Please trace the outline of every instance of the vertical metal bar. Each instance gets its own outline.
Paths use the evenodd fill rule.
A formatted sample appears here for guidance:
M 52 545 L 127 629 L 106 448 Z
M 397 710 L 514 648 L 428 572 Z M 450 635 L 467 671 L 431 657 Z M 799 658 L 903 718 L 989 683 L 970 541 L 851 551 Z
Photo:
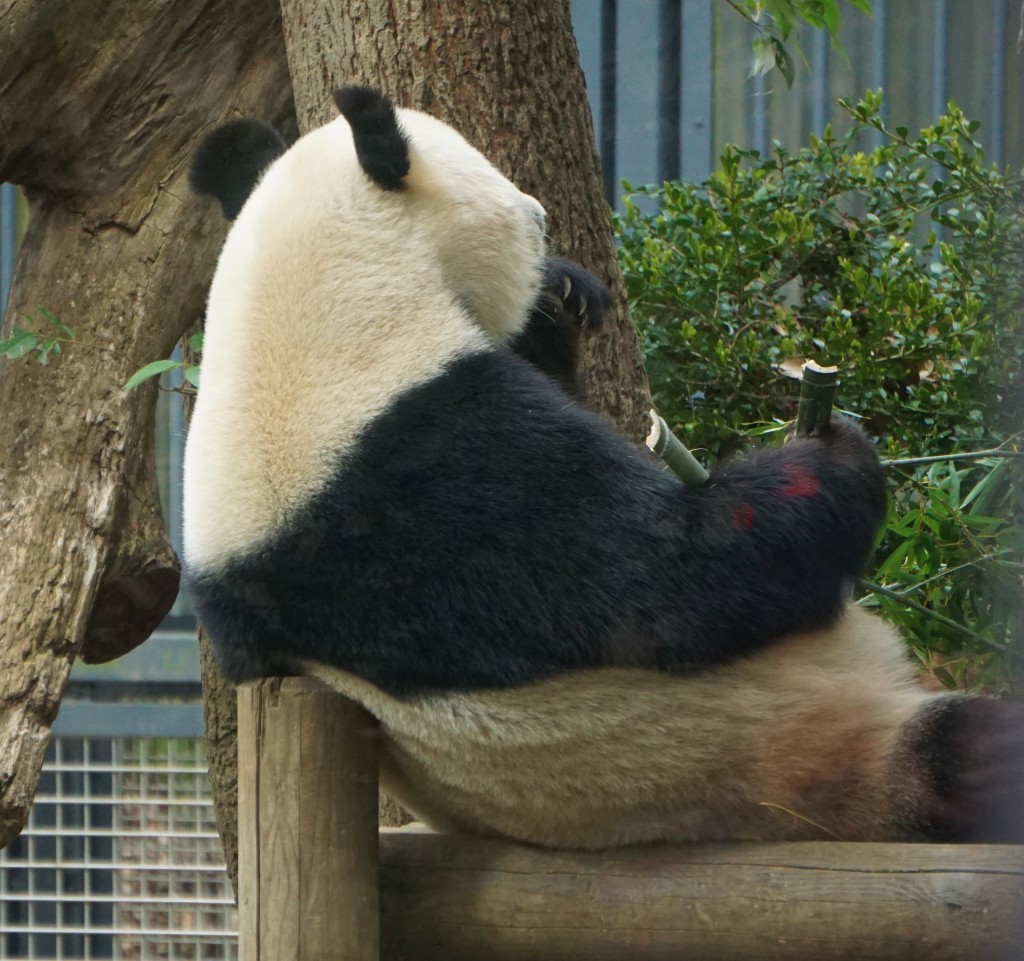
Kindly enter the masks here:
M 658 0 L 658 163 L 657 170 L 659 182 L 678 179 L 680 172 L 681 59 L 681 0 Z
M 0 316 L 5 312 L 10 289 L 13 278 L 16 256 L 17 237 L 16 226 L 16 196 L 15 187 L 11 184 L 0 184 Z
M 810 117 L 810 131 L 817 135 L 821 135 L 831 116 L 830 51 L 830 39 L 825 29 L 814 29 L 811 47 L 811 63 L 812 67 Z
M 947 102 L 948 21 L 949 17 L 948 0 L 935 0 L 935 20 L 933 40 L 932 81 L 932 106 L 933 120 L 945 111 Z
M 769 115 L 767 99 L 769 91 L 767 79 L 763 74 L 752 78 L 751 86 L 752 92 L 750 127 L 751 148 L 760 152 L 763 158 L 768 155 L 770 146 L 769 137 Z M 749 35 L 751 42 L 757 37 L 759 32 L 757 27 L 752 25 L 749 29 Z
M 714 44 L 712 0 L 682 0 L 681 58 L 682 80 L 681 178 L 693 182 L 699 182 L 709 176 L 713 168 L 713 48 Z
M 770 152 L 768 104 L 768 85 L 765 75 L 757 75 L 752 81 L 751 134 L 751 147 L 761 153 L 762 157 L 766 157 Z
M 185 435 L 186 431 L 182 397 L 177 394 L 171 394 L 167 406 L 167 471 L 168 513 L 166 523 L 171 544 L 179 557 L 183 557 L 183 468 Z M 173 616 L 187 616 L 189 611 L 184 592 L 180 591 L 169 613 Z M 185 382 L 181 370 L 175 369 L 169 373 L 169 386 L 181 389 Z M 182 350 L 179 343 L 171 357 L 176 360 L 182 360 Z
M 873 89 L 883 90 L 882 117 L 885 121 L 887 114 L 887 101 L 886 97 L 888 74 L 888 49 L 889 15 L 888 0 L 874 0 L 873 9 L 872 30 L 873 65 L 870 84 Z M 872 129 L 866 133 L 867 149 L 874 149 L 883 145 L 884 137 L 880 131 Z
M 616 170 L 616 127 L 617 69 L 616 46 L 617 24 L 617 0 L 602 0 L 601 13 L 601 57 L 600 96 L 601 112 L 599 142 L 604 187 L 607 200 L 613 206 L 616 202 L 619 188 Z
M 1008 7 L 1007 0 L 993 0 L 992 37 L 991 112 L 991 124 L 988 136 L 990 159 L 1001 167 L 1006 164 L 1007 54 L 1007 25 Z
M 599 135 L 601 118 L 601 106 L 600 95 L 601 75 L 600 54 L 601 0 L 571 0 L 570 7 L 573 29 L 579 53 L 581 67 L 585 77 L 588 102 L 590 107 L 595 138 Z

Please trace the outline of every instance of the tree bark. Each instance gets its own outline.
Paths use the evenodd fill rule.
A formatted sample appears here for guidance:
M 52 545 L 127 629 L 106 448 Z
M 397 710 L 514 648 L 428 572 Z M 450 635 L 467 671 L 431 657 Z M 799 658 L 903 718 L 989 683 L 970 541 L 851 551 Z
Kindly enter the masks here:
M 590 268 L 610 285 L 614 309 L 605 330 L 585 340 L 583 381 L 591 405 L 608 415 L 627 436 L 640 443 L 649 431 L 650 395 L 634 328 L 629 320 L 582 73 L 567 0 L 459 0 L 443 4 L 416 0 L 280 0 L 299 129 L 303 132 L 336 116 L 331 94 L 335 87 L 362 82 L 382 89 L 397 105 L 422 109 L 453 125 L 522 189 L 538 198 L 546 208 L 551 249 Z
M 59 358 L 42 367 L 29 357 L 3 363 L 0 381 L 0 532 L 0 847 L 19 833 L 32 800 L 49 734 L 75 656 L 104 661 L 142 642 L 167 611 L 177 591 L 177 563 L 160 519 L 152 460 L 154 384 L 127 394 L 120 388 L 139 365 L 168 355 L 181 332 L 201 314 L 206 288 L 223 232 L 220 217 L 188 197 L 185 175 L 188 153 L 200 130 L 237 112 L 261 115 L 280 123 L 292 109 L 276 5 L 269 0 L 39 0 L 33 3 L 8 0 L 0 5 L 0 179 L 25 185 L 32 210 L 8 307 L 5 332 L 42 304 L 77 333 Z

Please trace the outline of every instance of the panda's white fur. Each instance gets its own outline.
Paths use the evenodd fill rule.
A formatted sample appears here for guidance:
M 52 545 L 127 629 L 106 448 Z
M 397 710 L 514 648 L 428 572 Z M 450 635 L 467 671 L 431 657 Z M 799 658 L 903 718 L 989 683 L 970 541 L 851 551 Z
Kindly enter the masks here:
M 317 677 L 365 706 L 382 724 L 382 783 L 416 814 L 440 828 L 501 835 L 547 845 L 590 848 L 654 840 L 813 838 L 880 839 L 977 836 L 981 807 L 968 782 L 991 774 L 1020 739 L 1017 719 L 1007 744 L 980 700 L 926 693 L 917 683 L 897 637 L 882 621 L 843 600 L 845 585 L 865 561 L 883 505 L 880 468 L 866 439 L 849 427 L 750 457 L 715 473 L 706 489 L 687 492 L 501 344 L 521 330 L 536 295 L 544 257 L 543 212 L 450 128 L 416 111 L 396 111 L 376 93 L 340 92 L 342 116 L 284 150 L 270 131 L 243 125 L 210 142 L 192 175 L 199 190 L 216 194 L 235 223 L 223 248 L 209 298 L 201 388 L 190 428 L 185 461 L 185 576 L 222 668 L 232 680 L 289 670 Z M 234 166 L 255 185 L 248 199 L 229 179 Z M 968 736 L 995 746 L 969 761 Z
M 356 158 L 348 123 L 341 117 L 305 136 L 272 166 L 240 214 L 223 247 L 209 297 L 203 352 L 204 382 L 191 421 L 185 459 L 184 542 L 188 561 L 208 568 L 269 538 L 321 487 L 359 429 L 390 403 L 397 383 L 405 389 L 437 375 L 451 359 L 488 346 L 487 334 L 505 340 L 520 330 L 537 291 L 544 248 L 544 210 L 535 199 L 520 192 L 450 128 L 425 114 L 405 109 L 398 114 L 412 144 L 408 191 L 369 190 Z M 411 302 L 426 320 L 411 334 L 406 330 Z
M 312 662 L 302 669 L 362 704 L 381 721 L 382 735 L 381 786 L 436 829 L 506 836 L 554 847 L 599 848 L 653 841 L 800 839 L 889 840 L 919 815 L 915 781 L 926 775 L 902 754 L 906 732 L 931 696 L 918 684 L 897 635 L 875 616 L 852 605 L 835 628 L 790 638 L 757 656 L 692 677 L 675 677 L 650 671 L 609 669 L 582 672 L 507 691 L 442 696 L 411 703 L 392 698 L 354 676 Z

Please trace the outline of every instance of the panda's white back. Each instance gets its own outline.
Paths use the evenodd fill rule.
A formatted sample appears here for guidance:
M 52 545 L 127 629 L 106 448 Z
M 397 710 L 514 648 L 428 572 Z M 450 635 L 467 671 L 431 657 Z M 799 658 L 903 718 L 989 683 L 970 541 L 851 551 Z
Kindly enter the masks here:
M 346 121 L 340 118 L 304 136 L 268 170 L 242 210 L 223 247 L 209 295 L 203 352 L 203 385 L 191 421 L 185 460 L 185 555 L 189 561 L 207 568 L 269 540 L 320 490 L 362 426 L 387 407 L 395 395 L 437 375 L 449 360 L 490 345 L 481 323 L 497 337 L 511 336 L 521 325 L 537 283 L 543 247 L 542 207 L 518 191 L 452 130 L 415 110 L 399 114 L 414 144 L 410 174 L 416 188 L 400 194 L 368 189 Z M 411 314 L 424 318 L 413 332 L 408 329 Z M 521 264 L 518 272 L 501 271 L 499 264 Z

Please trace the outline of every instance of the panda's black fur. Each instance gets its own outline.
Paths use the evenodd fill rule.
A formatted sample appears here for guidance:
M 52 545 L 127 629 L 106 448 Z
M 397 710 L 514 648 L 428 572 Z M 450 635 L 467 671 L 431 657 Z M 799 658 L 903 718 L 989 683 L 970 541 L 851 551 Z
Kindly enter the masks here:
M 967 759 L 977 742 L 998 743 L 985 701 L 931 698 L 915 690 L 886 628 L 847 607 L 848 587 L 866 563 L 884 508 L 883 474 L 869 441 L 852 425 L 837 420 L 826 434 L 755 452 L 721 467 L 702 490 L 686 489 L 574 400 L 579 328 L 607 309 L 607 290 L 579 267 L 542 256 L 537 209 L 441 125 L 411 111 L 398 116 L 378 93 L 363 89 L 338 92 L 337 102 L 345 118 L 297 147 L 319 163 L 348 148 L 359 166 L 340 164 L 323 205 L 305 211 L 329 230 L 356 231 L 347 263 L 332 263 L 320 242 L 275 284 L 295 285 L 294 302 L 351 288 L 353 294 L 315 322 L 332 345 L 314 347 L 365 387 L 311 381 L 317 402 L 295 428 L 342 440 L 316 457 L 310 484 L 287 456 L 271 472 L 246 464 L 248 430 L 267 464 L 275 464 L 276 448 L 261 438 L 288 428 L 263 414 L 261 397 L 280 404 L 216 327 L 220 316 L 241 342 L 259 333 L 234 316 L 236 300 L 275 325 L 292 298 L 263 312 L 265 273 L 248 233 L 274 224 L 259 209 L 246 213 L 245 196 L 288 192 L 289 210 L 304 202 L 304 178 L 272 168 L 264 190 L 260 174 L 284 149 L 258 124 L 213 133 L 196 154 L 191 182 L 239 220 L 213 286 L 203 381 L 186 467 L 186 585 L 230 680 L 297 671 L 315 673 L 375 710 L 396 745 L 383 762 L 401 798 L 435 823 L 575 847 L 664 838 L 805 836 L 806 824 L 773 828 L 750 794 L 779 791 L 778 807 L 806 802 L 811 824 L 829 820 L 856 837 L 967 836 L 987 806 L 965 786 L 980 770 L 1017 792 L 1021 772 L 1000 776 L 1007 746 L 1020 745 L 1019 724 L 982 764 Z M 482 259 L 475 267 L 439 258 L 444 280 L 435 291 L 434 260 L 393 266 L 365 259 L 377 216 L 395 244 L 435 194 L 477 183 L 483 198 L 464 235 L 427 219 L 424 236 Z M 876 691 L 836 688 L 864 713 L 823 721 L 820 735 L 799 728 L 807 690 L 828 712 L 828 664 L 846 678 L 858 638 L 877 655 Z M 412 332 L 436 321 L 452 338 L 424 342 L 424 372 L 383 384 L 366 370 L 392 370 L 381 350 L 406 322 Z M 380 309 L 376 330 L 350 311 L 376 284 L 409 318 Z M 478 283 L 506 249 L 521 295 Z M 592 789 L 597 799 L 578 800 L 576 828 L 558 820 L 563 794 L 578 798 Z M 760 721 L 778 681 L 776 736 Z M 575 765 L 556 744 L 570 732 L 581 744 Z M 760 755 L 788 742 L 798 746 L 767 767 Z M 318 364 L 304 348 L 285 343 L 297 366 Z M 203 475 L 203 459 L 226 458 L 220 476 Z M 724 754 L 736 755 L 732 773 L 713 774 Z M 535 784 L 533 802 L 513 799 L 526 783 Z M 262 347 L 252 360 L 276 377 Z M 316 420 L 343 416 L 333 435 Z M 687 729 L 700 741 L 678 754 Z M 350 403 L 370 413 L 344 421 Z M 447 183 L 465 164 L 467 184 Z M 464 192 L 451 213 L 478 200 Z M 364 402 L 365 391 L 380 391 L 384 402 Z M 424 317 L 414 306 L 436 294 Z M 224 542 L 208 530 L 226 524 Z
M 548 258 L 545 264 L 543 283 L 523 330 L 508 343 L 512 350 L 551 377 L 571 396 L 583 397 L 578 377 L 578 365 L 581 334 L 584 329 L 592 332 L 600 328 L 611 300 L 608 288 L 590 273 L 569 261 L 559 258 Z
M 408 391 L 363 432 L 341 475 L 310 504 L 300 523 L 268 552 L 239 560 L 213 575 L 190 576 L 191 593 L 212 638 L 232 638 L 221 654 L 222 667 L 234 681 L 287 670 L 278 652 L 329 661 L 397 695 L 515 685 L 583 667 L 632 666 L 679 672 L 698 670 L 754 650 L 770 637 L 827 626 L 839 615 L 845 584 L 863 564 L 882 505 L 880 486 L 853 430 L 837 431 L 831 443 L 799 441 L 717 471 L 706 490 L 689 492 L 671 475 L 649 464 L 587 411 L 571 405 L 546 379 L 510 353 L 488 352 L 457 360 L 441 377 Z

